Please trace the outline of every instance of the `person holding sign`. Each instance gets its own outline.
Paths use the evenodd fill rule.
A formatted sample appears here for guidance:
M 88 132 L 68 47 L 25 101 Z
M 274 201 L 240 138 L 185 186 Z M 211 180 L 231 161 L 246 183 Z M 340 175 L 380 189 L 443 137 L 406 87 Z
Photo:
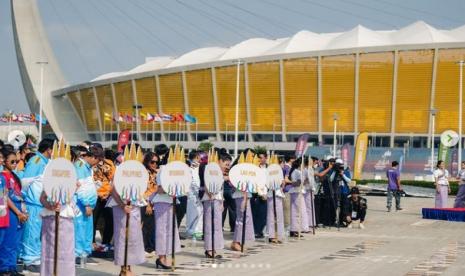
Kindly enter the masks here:
M 50 139 L 43 139 L 38 146 L 38 152 L 27 163 L 22 178 L 24 186 L 29 182 L 28 186 L 23 188 L 23 193 L 29 218 L 24 226 L 24 230 L 20 256 L 24 263 L 24 269 L 32 273 L 40 273 L 41 247 L 41 235 L 42 219 L 40 214 L 43 208 L 40 198 L 43 189 L 42 180 L 43 172 L 51 157 L 54 140 Z
M 202 187 L 203 185 L 205 188 L 205 192 L 202 199 L 204 211 L 203 215 L 204 225 L 204 245 L 206 258 L 222 258 L 221 255 L 216 254 L 218 250 L 222 250 L 224 247 L 224 242 L 222 224 L 223 200 L 223 184 L 225 180 L 223 174 L 223 172 L 229 169 L 232 159 L 230 155 L 226 153 L 220 154 L 219 159 L 216 152 L 212 153 L 209 153 L 208 164 L 205 168 Z
M 267 229 L 269 233 L 269 242 L 274 243 L 282 243 L 284 236 L 284 222 L 283 201 L 285 197 L 283 190 L 284 184 L 285 184 L 284 179 L 283 171 L 279 163 L 278 159 L 276 155 L 272 155 L 270 159 L 270 163 L 267 169 L 268 171 L 268 183 L 267 206 L 267 214 L 266 218 L 267 222 Z
M 1 244 L 0 245 L 0 275 L 18 275 L 16 266 L 19 248 L 23 231 L 23 226 L 21 225 L 28 220 L 28 217 L 21 192 L 22 187 L 19 177 L 13 172 L 16 168 L 17 160 L 15 152 L 3 149 L 2 153 L 5 159 L 3 171 L 0 176 L 0 182 L 5 183 L 8 193 L 7 201 L 9 220 L 9 226 L 2 231 L 4 236 Z
M 41 213 L 42 221 L 41 241 L 42 241 L 41 267 L 40 271 L 41 275 L 54 275 L 58 276 L 71 275 L 75 275 L 75 248 L 74 221 L 76 206 L 73 196 L 77 188 L 77 180 L 76 171 L 74 165 L 71 161 L 72 155 L 69 146 L 65 146 L 62 140 L 58 149 L 57 145 L 53 147 L 52 157 L 44 172 L 43 179 L 43 192 L 42 190 L 40 201 L 44 208 Z
M 307 177 L 301 172 L 302 158 L 298 158 L 292 165 L 290 173 L 290 179 L 292 182 L 292 187 L 289 191 L 291 204 L 290 227 L 290 237 L 299 237 L 299 232 L 304 232 L 304 233 L 309 231 L 309 226 L 307 210 L 305 204 L 304 197 L 301 195 L 307 192 L 303 189 L 303 185 Z
M 75 195 L 78 212 L 74 220 L 75 234 L 75 245 L 76 263 L 78 264 L 87 259 L 87 263 L 91 264 L 95 264 L 94 260 L 86 258 L 92 253 L 93 227 L 93 210 L 96 205 L 97 199 L 97 192 L 93 177 L 92 167 L 104 158 L 103 149 L 96 147 L 90 147 L 88 151 L 83 154 L 79 160 L 75 162 L 75 165 L 79 186 Z
M 175 269 L 175 253 L 180 251 L 180 241 L 178 227 L 176 217 L 176 205 L 177 197 L 186 195 L 190 187 L 192 179 L 192 172 L 185 162 L 183 150 L 176 146 L 173 152 L 171 148 L 168 157 L 164 159 L 157 178 L 158 190 L 152 201 L 154 208 L 155 224 L 156 252 L 159 257 L 156 261 L 156 267 L 162 269 Z M 172 257 L 172 262 L 170 266 L 167 257 L 170 253 Z

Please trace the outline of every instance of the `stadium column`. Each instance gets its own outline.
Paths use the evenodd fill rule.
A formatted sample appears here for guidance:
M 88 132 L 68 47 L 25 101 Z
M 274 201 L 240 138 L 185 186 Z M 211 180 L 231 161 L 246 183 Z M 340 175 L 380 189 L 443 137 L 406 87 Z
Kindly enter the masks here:
M 80 95 L 78 90 L 78 93 L 77 91 L 76 96 L 79 102 L 79 110 L 77 110 L 75 105 L 73 103 L 69 95 L 69 91 L 65 96 L 63 96 L 67 98 L 70 103 L 70 104 L 72 108 L 76 114 L 81 114 L 77 116 L 79 118 L 82 125 L 83 129 L 86 129 L 86 124 L 85 126 L 84 118 L 82 110 L 82 104 Z
M 187 85 L 185 72 L 183 69 L 182 74 L 182 87 L 184 102 L 184 113 L 190 114 L 189 107 L 188 94 L 187 89 Z M 192 142 L 192 140 L 190 124 L 185 123 L 186 127 L 188 142 Z
M 284 66 L 283 61 L 281 58 L 279 61 L 279 69 L 280 97 L 281 117 L 282 141 L 287 143 L 286 130 L 286 119 L 285 98 L 285 93 L 284 72 Z
M 430 110 L 431 110 L 435 109 L 434 105 L 435 99 L 435 94 L 436 78 L 438 54 L 438 48 L 435 48 L 434 51 L 433 61 L 432 68 L 431 88 L 430 97 Z M 433 116 L 429 116 L 429 124 L 428 131 L 429 135 L 428 136 L 428 140 L 427 144 L 429 145 L 432 143 L 431 139 L 433 128 L 432 124 Z
M 252 125 L 251 118 L 251 113 L 250 106 L 251 106 L 250 102 L 249 83 L 248 67 L 248 63 L 244 61 L 244 72 L 245 78 L 244 76 L 245 84 L 245 90 L 246 110 L 246 116 L 247 120 L 246 125 L 246 135 L 248 135 L 248 142 L 253 142 L 252 128 L 251 125 Z
M 218 106 L 217 88 L 216 83 L 216 74 L 215 67 L 211 67 L 212 90 L 212 93 L 214 108 L 215 125 L 216 135 L 217 141 L 222 141 L 220 133 L 219 113 Z
M 317 86 L 318 92 L 317 90 L 318 95 L 317 99 L 318 103 L 318 141 L 320 145 L 322 142 L 322 68 L 321 63 L 322 65 L 322 60 L 321 56 L 318 56 L 317 65 Z
M 95 86 L 93 86 L 92 89 L 95 101 L 97 115 L 100 132 L 100 139 L 101 141 L 105 141 L 105 139 L 103 138 L 105 134 L 104 135 L 104 130 L 102 126 L 102 122 L 103 122 L 101 117 L 100 108 L 98 102 L 98 100 Z
M 394 53 L 393 71 L 392 90 L 392 94 L 391 115 L 391 125 L 390 144 L 390 148 L 394 147 L 395 130 L 396 126 L 395 124 L 396 120 L 396 111 L 397 91 L 397 81 L 398 69 L 399 55 L 398 50 L 395 50 Z
M 358 51 L 356 52 L 355 61 L 355 70 L 354 91 L 354 140 L 354 144 L 357 140 L 358 132 L 358 122 L 359 122 L 358 118 L 359 108 L 359 82 L 360 56 Z
M 118 111 L 118 108 L 116 100 L 115 89 L 113 81 L 111 84 L 111 90 L 113 101 L 113 105 L 115 113 L 116 113 L 115 116 L 117 116 L 116 124 L 116 128 L 118 133 L 117 135 L 117 139 L 120 132 L 119 117 L 120 115 Z
M 85 128 L 87 133 L 88 134 L 87 123 L 86 116 L 84 116 L 84 110 L 81 96 L 81 92 L 78 88 L 77 92 L 77 96 L 79 97 L 80 108 L 81 110 L 81 114 L 83 114 L 82 118 L 84 126 L 84 130 Z
M 155 77 L 156 89 L 156 91 L 158 107 L 158 114 L 161 114 L 163 109 L 162 105 L 160 89 L 160 84 L 159 77 L 157 74 Z M 164 131 L 164 125 L 163 121 L 161 122 L 160 123 L 160 129 L 161 141 L 166 142 L 166 137 Z
M 137 137 L 139 142 L 142 141 L 141 136 L 141 121 L 140 110 L 140 106 L 137 99 L 137 88 L 136 84 L 135 79 L 133 79 L 131 80 L 131 84 L 133 95 L 133 101 L 134 105 L 133 108 L 135 109 L 136 123 L 136 127 Z

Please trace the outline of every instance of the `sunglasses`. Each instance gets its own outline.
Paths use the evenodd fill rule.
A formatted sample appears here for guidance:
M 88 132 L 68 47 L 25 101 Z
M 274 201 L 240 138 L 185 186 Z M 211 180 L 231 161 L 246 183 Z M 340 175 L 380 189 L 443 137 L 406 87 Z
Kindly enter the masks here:
M 154 160 L 152 160 L 151 159 L 150 164 L 158 164 L 158 161 Z
M 11 160 L 9 161 L 8 162 L 8 163 L 12 164 L 16 164 L 19 162 L 16 160 Z

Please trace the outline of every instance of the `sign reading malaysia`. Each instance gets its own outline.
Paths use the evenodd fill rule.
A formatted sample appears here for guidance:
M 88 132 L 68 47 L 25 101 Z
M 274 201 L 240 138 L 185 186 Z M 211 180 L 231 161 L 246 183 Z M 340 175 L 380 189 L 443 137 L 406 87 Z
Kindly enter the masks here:
M 270 164 L 267 169 L 268 173 L 267 182 L 267 189 L 270 190 L 279 190 L 284 179 L 282 167 L 278 164 Z
M 160 173 L 160 177 L 161 185 L 164 191 L 169 195 L 173 197 L 178 197 L 186 195 L 189 190 L 192 179 L 192 173 L 190 168 L 184 162 L 178 161 L 173 161 L 162 167 Z
M 262 193 L 266 187 L 267 177 L 265 171 L 257 166 L 253 164 L 249 163 L 242 163 L 238 164 L 231 169 L 229 173 L 229 177 L 231 182 L 236 188 L 237 190 L 242 192 L 257 193 Z
M 74 166 L 71 161 L 61 157 L 59 158 L 50 160 L 45 169 L 43 177 L 43 190 L 47 196 L 48 201 L 55 203 L 66 204 L 70 203 L 72 197 L 76 190 L 77 177 L 76 172 Z
M 222 192 L 223 190 L 223 184 L 224 180 L 223 177 L 223 173 L 220 167 L 217 163 L 210 163 L 206 165 L 204 174 L 205 188 L 208 193 L 215 195 Z
M 146 169 L 140 161 L 134 160 L 127 160 L 118 166 L 115 172 L 114 179 L 114 187 L 119 195 L 123 202 L 130 202 L 133 206 L 143 202 L 143 195 L 146 190 L 149 177 L 148 173 Z

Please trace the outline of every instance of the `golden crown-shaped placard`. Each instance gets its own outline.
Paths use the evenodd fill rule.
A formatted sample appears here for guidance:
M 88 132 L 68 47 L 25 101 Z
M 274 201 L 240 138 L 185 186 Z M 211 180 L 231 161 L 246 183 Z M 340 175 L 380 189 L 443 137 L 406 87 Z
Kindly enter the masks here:
M 55 141 L 53 145 L 51 159 L 53 159 L 64 158 L 68 160 L 71 160 L 71 148 L 69 144 L 65 144 L 64 140 L 62 137 L 59 141 Z
M 244 158 L 244 154 L 242 152 L 241 154 L 238 161 L 238 164 L 247 163 L 253 164 L 257 166 L 259 165 L 259 160 L 258 156 L 254 154 L 250 151 L 249 150 Z
M 211 163 L 218 163 L 219 158 L 217 153 L 216 150 L 212 149 L 210 149 L 208 153 L 208 161 L 209 165 Z
M 132 142 L 130 146 L 131 147 L 126 146 L 124 150 L 124 161 L 133 160 L 141 162 L 143 161 L 143 156 L 142 149 L 140 146 L 138 147 Z
M 279 166 L 279 163 L 278 156 L 273 152 L 270 157 L 269 162 L 270 166 L 272 164 L 278 164 Z
M 185 162 L 185 157 L 183 148 L 179 147 L 181 146 L 176 145 L 173 151 L 173 148 L 170 149 L 168 157 L 168 163 L 170 163 L 176 161 Z

